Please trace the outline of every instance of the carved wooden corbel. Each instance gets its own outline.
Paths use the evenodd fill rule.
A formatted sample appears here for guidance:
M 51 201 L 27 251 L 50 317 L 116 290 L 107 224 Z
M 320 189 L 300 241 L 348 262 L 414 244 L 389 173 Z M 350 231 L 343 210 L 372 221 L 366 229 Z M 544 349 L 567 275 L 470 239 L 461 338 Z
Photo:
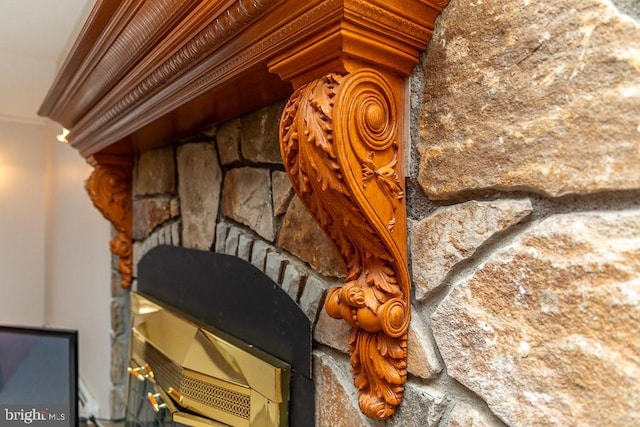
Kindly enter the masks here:
M 382 420 L 392 415 L 401 401 L 407 374 L 407 333 L 410 317 L 410 282 L 407 264 L 407 244 L 405 195 L 403 165 L 403 81 L 396 76 L 365 68 L 346 74 L 328 74 L 297 89 L 285 107 L 280 127 L 281 149 L 286 169 L 301 200 L 336 245 L 346 265 L 348 274 L 344 286 L 331 289 L 327 297 L 326 308 L 330 316 L 347 321 L 353 327 L 350 341 L 351 362 L 355 385 L 359 390 L 359 406 L 368 417 Z
M 344 19 L 330 31 L 275 57 L 269 64 L 270 70 L 293 84 L 296 89 L 285 108 L 280 125 L 280 142 L 284 165 L 299 197 L 336 246 L 347 268 L 347 277 L 343 286 L 330 289 L 324 306 L 331 317 L 345 320 L 352 328 L 349 344 L 354 382 L 359 391 L 359 405 L 363 413 L 372 419 L 385 419 L 393 415 L 402 400 L 407 374 L 407 342 L 411 302 L 410 278 L 408 267 L 404 170 L 405 116 L 405 81 L 429 40 L 435 19 L 449 0 L 404 1 L 336 0 L 344 9 Z
M 131 174 L 131 159 L 127 157 L 107 156 L 93 156 L 88 161 L 95 168 L 86 182 L 86 189 L 94 205 L 113 226 L 117 232 L 110 242 L 110 249 L 113 254 L 119 257 L 118 268 L 121 275 L 121 288 L 130 288 L 132 277 L 132 209 Z

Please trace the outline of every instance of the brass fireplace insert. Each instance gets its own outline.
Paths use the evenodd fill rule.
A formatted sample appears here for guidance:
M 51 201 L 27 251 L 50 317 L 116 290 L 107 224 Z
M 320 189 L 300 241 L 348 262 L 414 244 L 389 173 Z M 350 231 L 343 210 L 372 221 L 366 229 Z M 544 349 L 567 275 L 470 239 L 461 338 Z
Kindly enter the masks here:
M 213 328 L 200 325 L 194 320 L 138 293 L 133 292 L 131 296 L 132 328 L 130 355 L 128 402 L 126 426 L 151 425 L 222 426 L 280 427 L 288 425 L 290 366 L 267 353 Z

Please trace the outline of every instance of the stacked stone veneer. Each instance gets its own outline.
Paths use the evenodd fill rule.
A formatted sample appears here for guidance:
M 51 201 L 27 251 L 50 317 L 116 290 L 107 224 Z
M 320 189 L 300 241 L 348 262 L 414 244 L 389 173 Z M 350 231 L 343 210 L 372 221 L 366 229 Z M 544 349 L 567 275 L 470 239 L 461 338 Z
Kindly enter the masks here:
M 110 404 L 109 412 L 111 419 L 118 420 L 124 417 L 125 412 L 128 358 L 128 354 L 130 333 L 130 318 L 129 291 L 120 287 L 121 277 L 118 271 L 117 258 L 114 256 L 111 268 L 111 299 L 110 303 L 111 315 L 111 356 L 110 379 L 111 383 L 110 392 Z
M 414 315 L 428 322 L 445 369 L 436 383 L 454 406 L 443 415 L 444 425 L 577 426 L 640 426 L 640 121 L 640 33 L 637 2 L 592 0 L 488 0 L 452 1 L 438 21 L 432 41 L 413 77 L 412 112 L 413 165 L 411 171 L 411 259 L 416 299 Z M 470 399 L 467 389 L 479 399 Z
M 341 282 L 345 271 L 333 247 L 294 195 L 280 159 L 276 132 L 283 104 L 274 105 L 137 157 L 134 172 L 134 265 L 151 246 L 168 244 L 232 254 L 251 262 L 281 286 L 314 323 L 314 372 L 318 425 L 336 426 L 631 426 L 640 425 L 640 36 L 637 18 L 635 2 L 617 1 L 620 10 L 605 0 L 500 0 L 467 1 L 451 0 L 411 81 L 411 162 L 407 187 L 410 235 L 410 263 L 415 291 L 409 337 L 409 375 L 403 404 L 391 421 L 370 421 L 359 413 L 347 355 L 348 326 L 328 317 L 322 308 L 326 289 Z M 121 412 L 125 356 L 120 355 L 126 342 L 123 291 L 114 290 L 114 308 L 114 396 Z

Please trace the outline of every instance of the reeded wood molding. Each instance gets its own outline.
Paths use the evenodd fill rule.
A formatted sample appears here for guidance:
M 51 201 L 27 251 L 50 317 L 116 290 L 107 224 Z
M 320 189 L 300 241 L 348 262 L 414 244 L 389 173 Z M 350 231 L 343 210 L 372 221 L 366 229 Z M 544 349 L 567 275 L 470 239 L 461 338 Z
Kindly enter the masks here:
M 290 95 L 292 88 L 271 72 L 296 85 L 342 67 L 347 72 L 352 61 L 367 61 L 370 50 L 379 51 L 379 67 L 407 75 L 431 36 L 434 21 L 441 8 L 442 0 L 216 0 L 205 2 L 190 0 L 131 0 L 124 2 L 99 0 L 39 111 L 71 130 L 68 140 L 85 158 L 100 152 L 132 152 L 142 148 L 147 149 L 195 128 L 220 121 L 262 106 Z M 156 135 L 162 142 L 149 142 Z M 315 52 L 314 58 L 305 54 L 310 50 Z M 235 92 L 232 87 L 243 87 Z
M 111 156 L 95 156 L 90 159 L 90 163 L 95 167 L 86 182 L 86 189 L 94 205 L 113 226 L 116 232 L 110 243 L 110 249 L 113 254 L 119 257 L 118 268 L 121 275 L 121 287 L 130 288 L 132 277 L 132 222 L 131 159 L 127 158 Z
M 194 0 L 144 2 L 123 2 L 116 8 L 117 2 L 106 0 L 98 0 L 96 5 L 74 48 L 81 51 L 83 59 L 72 55 L 68 57 L 62 69 L 64 74 L 58 78 L 70 79 L 66 85 L 55 85 L 52 89 L 57 91 L 49 95 L 41 108 L 58 117 L 59 122 L 71 125 L 76 123 L 88 112 L 95 100 L 104 96 L 127 72 L 139 60 L 151 49 L 156 42 L 166 36 L 176 23 L 183 19 L 199 2 Z M 102 33 L 97 33 L 96 29 L 108 24 L 110 28 Z M 73 70 L 80 65 L 80 70 Z

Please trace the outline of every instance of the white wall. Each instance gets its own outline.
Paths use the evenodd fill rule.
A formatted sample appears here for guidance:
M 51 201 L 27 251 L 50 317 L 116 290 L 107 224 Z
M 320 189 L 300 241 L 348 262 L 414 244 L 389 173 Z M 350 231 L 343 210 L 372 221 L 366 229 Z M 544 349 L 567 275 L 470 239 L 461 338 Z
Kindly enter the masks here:
M 107 417 L 109 413 L 110 324 L 110 260 L 109 251 L 110 225 L 93 207 L 84 190 L 84 182 L 91 170 L 75 150 L 54 140 L 60 128 L 48 121 L 37 117 L 36 112 L 53 81 L 56 71 L 90 10 L 93 0 L 2 0 L 0 8 L 0 93 L 0 323 L 79 329 L 80 373 L 99 403 L 101 412 L 98 416 Z
M 55 134 L 61 129 L 50 123 L 25 120 L 9 120 L 0 118 L 0 324 L 53 327 L 79 330 L 79 372 L 100 406 L 100 414 L 94 414 L 105 419 L 109 416 L 110 360 L 110 225 L 93 206 L 84 189 L 84 182 L 92 170 L 74 149 L 56 141 Z
M 44 324 L 45 248 L 45 172 L 44 125 L 34 122 L 0 120 L 0 323 L 5 324 L 37 326 Z
M 20 53 L 0 51 L 0 97 L 0 115 L 4 116 L 28 118 L 37 121 L 36 113 L 46 94 L 56 73 L 56 62 L 49 60 L 26 56 Z
M 48 211 L 46 239 L 46 258 L 45 321 L 49 326 L 77 329 L 79 333 L 79 370 L 81 376 L 100 405 L 100 414 L 94 414 L 101 418 L 109 418 L 110 363 L 110 300 L 111 296 L 110 273 L 111 260 L 109 251 L 110 225 L 93 206 L 84 188 L 84 182 L 92 170 L 74 149 L 56 141 L 53 127 L 49 126 L 45 142 L 49 148 L 50 162 L 48 181 Z

